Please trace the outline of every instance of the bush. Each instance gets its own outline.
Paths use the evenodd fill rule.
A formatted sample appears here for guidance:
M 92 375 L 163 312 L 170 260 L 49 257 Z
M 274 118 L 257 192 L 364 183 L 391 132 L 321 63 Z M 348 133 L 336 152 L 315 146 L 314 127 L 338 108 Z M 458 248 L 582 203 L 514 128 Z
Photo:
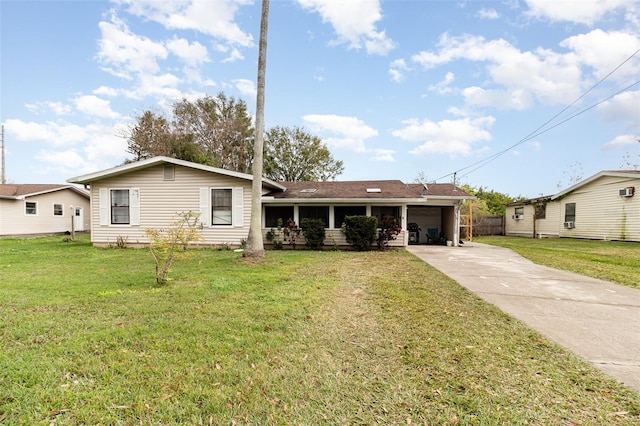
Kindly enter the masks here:
M 380 249 L 384 249 L 388 247 L 388 241 L 395 240 L 397 236 L 402 230 L 402 228 L 399 219 L 389 216 L 383 216 L 378 233 L 378 238 L 377 242 Z
M 347 241 L 355 250 L 362 251 L 371 250 L 372 245 L 376 241 L 378 221 L 376 217 L 368 216 L 345 216 L 343 225 L 341 229 L 342 232 L 345 236 Z
M 301 226 L 302 232 L 306 240 L 306 246 L 313 250 L 320 250 L 324 244 L 325 234 L 325 229 L 324 220 L 317 218 L 305 218 L 301 220 Z

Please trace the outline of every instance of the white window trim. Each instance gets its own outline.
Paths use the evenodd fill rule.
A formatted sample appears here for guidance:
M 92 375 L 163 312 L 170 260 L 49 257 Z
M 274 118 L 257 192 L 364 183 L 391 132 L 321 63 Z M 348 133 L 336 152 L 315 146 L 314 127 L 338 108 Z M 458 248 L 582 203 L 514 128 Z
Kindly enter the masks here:
M 65 207 L 64 203 L 53 203 L 52 206 L 53 209 L 52 214 L 55 217 L 63 217 L 65 216 L 64 211 L 65 213 Z M 55 212 L 55 206 L 57 205 L 61 205 L 62 207 L 62 214 L 60 215 L 56 215 Z
M 244 226 L 244 187 L 222 186 L 214 186 L 212 187 L 203 187 L 199 189 L 200 197 L 200 221 L 203 227 L 223 229 L 236 228 Z M 212 190 L 231 190 L 232 199 L 231 200 L 231 224 L 212 224 Z
M 111 188 L 99 188 L 99 210 L 100 226 L 115 227 L 131 227 L 140 225 L 140 189 L 136 187 L 115 187 Z M 125 190 L 129 191 L 129 224 L 116 224 L 112 223 L 111 212 L 111 190 Z
M 216 228 L 220 227 L 225 228 L 230 228 L 235 226 L 235 219 L 234 208 L 235 204 L 234 199 L 234 187 L 211 187 L 209 190 L 209 207 L 210 205 L 209 214 L 209 219 L 211 222 L 210 226 Z M 213 224 L 213 220 L 212 216 L 213 212 L 212 191 L 215 190 L 231 190 L 231 224 Z
M 24 215 L 27 216 L 31 217 L 32 216 L 38 216 L 39 214 L 38 201 L 25 200 L 24 207 Z M 36 211 L 35 214 L 33 214 L 27 213 L 27 208 L 26 204 L 28 203 L 34 203 Z

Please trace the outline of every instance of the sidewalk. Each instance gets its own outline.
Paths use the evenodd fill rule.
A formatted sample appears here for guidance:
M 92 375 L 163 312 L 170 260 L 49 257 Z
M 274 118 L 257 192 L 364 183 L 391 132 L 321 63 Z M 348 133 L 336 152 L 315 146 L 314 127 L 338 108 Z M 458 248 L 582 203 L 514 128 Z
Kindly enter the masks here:
M 640 291 L 572 273 L 537 265 L 508 249 L 472 242 L 459 247 L 409 245 L 407 250 L 449 276 L 468 289 L 508 314 L 520 320 L 543 335 L 588 361 L 598 368 L 640 393 Z

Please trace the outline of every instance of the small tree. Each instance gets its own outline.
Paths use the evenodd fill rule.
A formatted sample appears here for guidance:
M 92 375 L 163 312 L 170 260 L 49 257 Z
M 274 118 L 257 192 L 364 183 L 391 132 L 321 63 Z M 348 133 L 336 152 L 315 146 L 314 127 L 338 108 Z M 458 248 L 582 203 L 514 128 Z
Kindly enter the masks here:
M 389 216 L 383 216 L 383 217 L 379 225 L 377 242 L 379 249 L 384 249 L 388 247 L 390 241 L 395 240 L 398 234 L 401 232 L 402 228 L 399 219 Z
M 147 228 L 145 232 L 149 239 L 149 248 L 155 262 L 155 273 L 156 283 L 159 285 L 165 285 L 169 279 L 168 277 L 173 261 L 188 256 L 187 250 L 190 244 L 202 240 L 198 223 L 199 213 L 189 211 L 177 213 L 178 219 L 165 229 Z
M 378 223 L 377 218 L 372 216 L 345 216 L 341 231 L 344 234 L 347 241 L 355 250 L 362 251 L 366 251 L 371 250 L 371 248 L 376 239 L 376 235 Z
M 302 232 L 305 238 L 307 247 L 313 250 L 320 250 L 324 244 L 325 234 L 325 229 L 324 220 L 317 218 L 305 218 L 301 220 L 301 226 Z
M 299 228 L 294 220 L 290 218 L 287 222 L 283 229 L 284 241 L 289 243 L 294 250 L 296 246 L 297 242 L 297 237 L 301 234 L 301 229 Z

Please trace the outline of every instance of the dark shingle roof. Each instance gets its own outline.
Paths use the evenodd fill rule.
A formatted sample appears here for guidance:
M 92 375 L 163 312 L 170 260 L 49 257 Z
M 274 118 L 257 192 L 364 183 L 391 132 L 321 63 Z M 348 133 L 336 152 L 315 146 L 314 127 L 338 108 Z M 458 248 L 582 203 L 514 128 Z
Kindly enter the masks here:
M 414 199 L 426 196 L 445 197 L 472 197 L 452 184 L 428 184 L 426 189 L 422 184 L 406 184 L 399 180 L 368 180 L 366 181 L 337 181 L 315 182 L 282 182 L 281 184 L 286 187 L 286 191 L 268 194 L 277 199 L 401 199 Z

